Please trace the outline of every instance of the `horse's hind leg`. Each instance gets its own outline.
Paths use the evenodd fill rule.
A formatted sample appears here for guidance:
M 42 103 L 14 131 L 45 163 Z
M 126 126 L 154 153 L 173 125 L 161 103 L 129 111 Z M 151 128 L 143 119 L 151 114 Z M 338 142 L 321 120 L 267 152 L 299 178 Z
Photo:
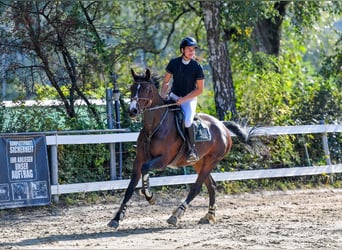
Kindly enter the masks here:
M 216 198 L 215 190 L 216 188 L 216 184 L 214 180 L 210 174 L 206 180 L 205 179 L 205 184 L 207 188 L 209 196 L 209 207 L 208 211 L 206 215 L 200 219 L 199 223 L 202 224 L 211 224 L 216 222 L 216 206 L 215 202 Z

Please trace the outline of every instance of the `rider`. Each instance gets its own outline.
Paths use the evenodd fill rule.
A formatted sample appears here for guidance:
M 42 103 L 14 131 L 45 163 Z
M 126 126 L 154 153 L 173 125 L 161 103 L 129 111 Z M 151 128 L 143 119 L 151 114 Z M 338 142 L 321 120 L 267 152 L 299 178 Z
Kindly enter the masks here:
M 171 59 L 167 65 L 162 87 L 161 92 L 161 96 L 166 99 L 169 97 L 179 105 L 180 105 L 184 113 L 185 119 L 186 134 L 189 151 L 187 155 L 187 161 L 190 162 L 197 161 L 199 158 L 195 148 L 195 137 L 193 125 L 193 120 L 196 112 L 197 102 L 197 96 L 203 93 L 204 83 L 204 75 L 203 68 L 195 58 L 196 48 L 198 47 L 196 40 L 192 37 L 185 37 L 180 43 L 180 50 L 182 56 Z M 171 89 L 171 91 L 167 97 L 171 78 L 173 78 Z

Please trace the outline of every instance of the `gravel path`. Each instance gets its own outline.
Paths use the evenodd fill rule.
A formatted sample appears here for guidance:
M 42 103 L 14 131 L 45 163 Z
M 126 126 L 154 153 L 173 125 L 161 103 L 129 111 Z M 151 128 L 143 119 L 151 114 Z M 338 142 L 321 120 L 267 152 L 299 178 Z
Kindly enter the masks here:
M 75 248 L 90 249 L 191 249 L 258 249 L 331 248 L 342 249 L 342 189 L 316 189 L 306 190 L 248 193 L 241 195 L 217 195 L 217 223 L 212 225 L 199 225 L 198 221 L 207 211 L 208 201 L 205 193 L 196 197 L 177 227 L 168 225 L 166 220 L 185 197 L 185 191 L 157 194 L 157 205 L 151 206 L 141 197 L 134 195 L 129 205 L 126 217 L 117 231 L 107 227 L 107 223 L 113 216 L 119 205 L 119 196 L 111 203 L 65 207 L 53 206 L 42 208 L 33 208 L 0 210 L 1 221 L 0 226 L 0 249 L 71 249 Z

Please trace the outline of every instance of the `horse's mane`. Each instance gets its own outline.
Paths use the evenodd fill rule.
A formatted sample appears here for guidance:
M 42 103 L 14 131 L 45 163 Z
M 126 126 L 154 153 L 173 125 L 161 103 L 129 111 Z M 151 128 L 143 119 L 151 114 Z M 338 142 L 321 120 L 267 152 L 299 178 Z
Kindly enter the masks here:
M 159 91 L 160 85 L 160 81 L 162 77 L 157 75 L 152 75 L 151 77 L 151 81 L 155 86 Z

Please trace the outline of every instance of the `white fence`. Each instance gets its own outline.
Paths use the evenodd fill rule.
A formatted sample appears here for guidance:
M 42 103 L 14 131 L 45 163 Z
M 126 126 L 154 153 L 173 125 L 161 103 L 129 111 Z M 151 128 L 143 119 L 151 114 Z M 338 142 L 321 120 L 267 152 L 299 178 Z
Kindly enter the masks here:
M 213 178 L 217 181 L 239 180 L 298 176 L 338 173 L 342 173 L 342 164 L 331 165 L 330 160 L 330 155 L 326 137 L 327 133 L 342 133 L 342 124 L 336 125 L 314 125 L 292 126 L 261 127 L 256 130 L 256 135 L 270 136 L 296 134 L 322 134 L 322 150 L 324 150 L 327 161 L 327 165 L 321 166 L 296 167 L 292 168 L 267 169 L 216 173 L 212 173 Z M 51 158 L 50 158 L 52 186 L 51 187 L 51 193 L 57 197 L 57 195 L 70 193 L 98 191 L 124 189 L 128 186 L 129 180 L 118 180 L 58 185 L 58 168 L 57 149 L 58 145 L 75 144 L 121 143 L 126 142 L 132 142 L 137 141 L 138 133 L 113 133 L 111 134 L 73 135 L 64 135 L 58 134 L 46 136 L 47 145 L 50 146 Z M 162 177 L 154 177 L 150 178 L 150 186 L 156 186 L 186 184 L 194 183 L 197 177 L 196 173 L 188 175 L 181 175 Z M 141 188 L 141 180 L 137 186 Z

